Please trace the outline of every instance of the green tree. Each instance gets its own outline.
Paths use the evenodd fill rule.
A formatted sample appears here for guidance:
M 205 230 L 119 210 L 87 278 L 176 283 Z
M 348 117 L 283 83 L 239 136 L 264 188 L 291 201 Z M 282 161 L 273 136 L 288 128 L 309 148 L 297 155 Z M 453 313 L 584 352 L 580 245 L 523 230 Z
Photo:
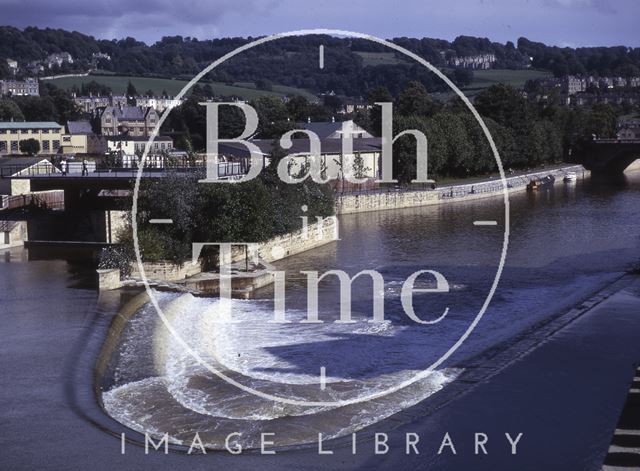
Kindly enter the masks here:
M 16 103 L 12 99 L 8 98 L 0 98 L 0 121 L 24 121 L 24 116 L 22 112 Z
M 295 121 L 306 121 L 309 116 L 309 104 L 308 100 L 304 96 L 296 95 L 287 101 L 286 106 L 287 111 L 290 117 Z
M 251 102 L 251 104 L 256 111 L 259 119 L 258 128 L 259 137 L 265 139 L 278 138 L 287 131 L 294 129 L 294 123 L 288 120 L 288 111 L 285 105 L 280 98 L 272 96 L 262 96 Z
M 381 108 L 374 103 L 393 103 L 393 98 L 387 88 L 380 86 L 368 92 L 368 103 L 373 106 L 369 111 L 369 122 L 371 127 L 370 130 L 374 136 L 381 136 Z
M 129 79 L 126 90 L 127 102 L 130 106 L 135 104 L 135 97 L 139 95 L 135 87 L 131 81 Z
M 406 116 L 412 115 L 427 116 L 432 116 L 438 107 L 430 97 L 426 89 L 422 83 L 415 81 L 411 81 L 399 95 L 396 101 L 395 108 L 395 113 Z
M 40 151 L 40 143 L 36 139 L 30 138 L 25 140 L 21 140 L 19 143 L 19 148 L 22 153 L 25 153 L 30 156 L 37 155 Z
M 490 118 L 502 125 L 510 127 L 521 131 L 528 127 L 527 125 L 531 119 L 530 113 L 526 102 L 519 92 L 509 85 L 499 84 L 487 88 L 483 91 L 475 98 L 474 105 L 480 114 Z

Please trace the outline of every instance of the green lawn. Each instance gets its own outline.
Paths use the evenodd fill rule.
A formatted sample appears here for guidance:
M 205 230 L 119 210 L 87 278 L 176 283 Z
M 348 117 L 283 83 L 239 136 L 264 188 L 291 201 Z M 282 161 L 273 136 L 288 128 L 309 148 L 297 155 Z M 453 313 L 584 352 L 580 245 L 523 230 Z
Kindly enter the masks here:
M 75 85 L 79 86 L 83 83 L 94 81 L 110 87 L 114 94 L 125 94 L 128 82 L 131 81 L 138 92 L 143 93 L 151 89 L 155 95 L 159 95 L 165 90 L 171 96 L 176 96 L 188 82 L 184 80 L 142 77 L 90 75 L 85 77 L 72 77 L 48 80 L 44 82 L 50 82 L 61 88 L 70 89 Z M 239 84 L 229 85 L 218 82 L 209 82 L 216 95 L 229 96 L 239 96 L 244 99 L 249 100 L 265 95 L 279 96 L 300 94 L 310 99 L 315 99 L 314 95 L 305 90 L 289 87 L 274 85 L 272 91 L 257 90 L 254 84 Z M 201 81 L 200 85 L 207 83 Z

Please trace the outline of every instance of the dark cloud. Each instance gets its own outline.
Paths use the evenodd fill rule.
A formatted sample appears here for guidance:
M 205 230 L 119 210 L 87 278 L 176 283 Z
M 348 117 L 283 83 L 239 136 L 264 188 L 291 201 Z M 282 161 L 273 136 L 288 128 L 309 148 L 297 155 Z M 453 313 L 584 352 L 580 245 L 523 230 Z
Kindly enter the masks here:
M 637 19 L 640 15 L 640 2 L 636 0 L 396 0 L 383 1 L 351 0 L 315 0 L 311 2 L 300 0 L 101 0 L 84 1 L 60 0 L 0 0 L 1 23 L 21 27 L 29 26 L 54 27 L 80 31 L 97 37 L 108 38 L 132 36 L 150 43 L 166 35 L 178 35 L 206 38 L 224 36 L 254 36 L 304 28 L 336 28 L 363 32 L 386 38 L 402 36 L 453 38 L 461 34 L 483 36 L 502 42 L 524 36 L 534 40 L 561 45 L 623 45 L 640 46 L 640 37 L 637 33 Z

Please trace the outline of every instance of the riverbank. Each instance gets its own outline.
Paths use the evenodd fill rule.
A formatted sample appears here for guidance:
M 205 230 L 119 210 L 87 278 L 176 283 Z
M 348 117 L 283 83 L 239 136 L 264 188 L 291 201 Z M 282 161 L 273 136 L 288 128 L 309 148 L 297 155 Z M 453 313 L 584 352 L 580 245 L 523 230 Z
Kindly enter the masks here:
M 498 176 L 485 180 L 473 178 L 468 181 L 460 181 L 449 185 L 439 186 L 434 189 L 421 189 L 417 190 L 397 188 L 381 189 L 360 193 L 341 195 L 337 195 L 336 208 L 336 214 L 349 214 L 373 211 L 379 211 L 414 207 L 464 201 L 470 201 L 504 195 L 504 183 Z M 549 167 L 528 172 L 507 176 L 505 180 L 509 193 L 526 190 L 527 184 L 533 180 L 537 180 L 550 176 L 555 178 L 555 183 L 560 184 L 567 173 L 575 173 L 578 180 L 590 176 L 590 172 L 580 165 L 571 164 Z

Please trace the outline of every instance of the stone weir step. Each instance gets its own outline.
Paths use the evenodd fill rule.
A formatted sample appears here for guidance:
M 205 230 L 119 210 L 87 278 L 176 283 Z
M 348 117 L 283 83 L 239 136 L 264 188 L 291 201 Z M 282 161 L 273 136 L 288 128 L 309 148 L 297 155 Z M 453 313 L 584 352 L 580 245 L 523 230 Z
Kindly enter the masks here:
M 220 274 L 216 272 L 203 272 L 196 275 L 189 277 L 182 281 L 174 282 L 159 280 L 147 279 L 148 286 L 161 291 L 168 291 L 186 293 L 190 293 L 196 296 L 218 296 L 220 292 Z M 242 271 L 232 263 L 230 272 L 232 276 L 231 283 L 231 294 L 233 298 L 246 299 L 251 298 L 256 290 L 274 282 L 274 275 L 270 264 L 262 263 L 250 271 Z M 129 278 L 122 281 L 122 287 L 144 287 L 145 283 L 141 278 Z

